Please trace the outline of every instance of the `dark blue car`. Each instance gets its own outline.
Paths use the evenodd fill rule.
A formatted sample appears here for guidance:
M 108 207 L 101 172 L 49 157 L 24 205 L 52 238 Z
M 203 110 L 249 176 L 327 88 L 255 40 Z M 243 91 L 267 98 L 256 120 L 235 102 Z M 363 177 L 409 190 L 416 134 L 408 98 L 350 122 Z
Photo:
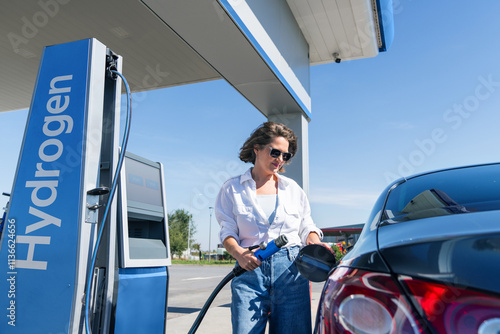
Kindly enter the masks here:
M 377 201 L 356 245 L 330 273 L 323 290 L 316 321 L 316 333 L 411 333 L 500 334 L 500 164 L 485 164 L 424 173 L 397 181 L 386 188 Z

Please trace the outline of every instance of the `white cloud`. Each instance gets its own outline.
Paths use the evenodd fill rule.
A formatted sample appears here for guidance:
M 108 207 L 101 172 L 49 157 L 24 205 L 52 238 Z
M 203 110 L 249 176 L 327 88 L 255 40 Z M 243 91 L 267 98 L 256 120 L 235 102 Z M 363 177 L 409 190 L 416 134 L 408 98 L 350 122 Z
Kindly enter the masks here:
M 389 122 L 388 124 L 389 128 L 401 130 L 407 130 L 415 128 L 415 125 L 414 125 L 409 122 Z

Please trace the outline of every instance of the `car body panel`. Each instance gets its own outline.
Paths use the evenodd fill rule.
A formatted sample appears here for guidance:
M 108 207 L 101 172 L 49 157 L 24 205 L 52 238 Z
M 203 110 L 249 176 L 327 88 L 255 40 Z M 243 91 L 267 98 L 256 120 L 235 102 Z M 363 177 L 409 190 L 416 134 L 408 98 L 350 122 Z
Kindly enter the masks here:
M 500 294 L 500 286 L 493 277 L 500 277 L 500 265 L 496 265 L 500 259 L 500 164 L 488 164 L 437 171 L 409 178 L 389 190 L 381 219 L 386 219 L 378 224 L 378 247 L 386 263 L 394 274 L 401 274 L 430 279 L 449 284 L 454 284 Z M 389 218 L 389 214 L 396 215 Z
M 379 229 L 379 242 L 381 254 L 393 273 L 428 279 L 500 294 L 500 286 L 498 278 L 500 277 L 500 234 L 498 226 L 494 226 L 493 221 L 500 225 L 500 210 L 470 214 L 440 217 L 436 223 L 436 219 L 429 219 L 424 222 L 419 220 L 417 224 L 408 224 L 404 234 L 395 226 L 385 226 Z

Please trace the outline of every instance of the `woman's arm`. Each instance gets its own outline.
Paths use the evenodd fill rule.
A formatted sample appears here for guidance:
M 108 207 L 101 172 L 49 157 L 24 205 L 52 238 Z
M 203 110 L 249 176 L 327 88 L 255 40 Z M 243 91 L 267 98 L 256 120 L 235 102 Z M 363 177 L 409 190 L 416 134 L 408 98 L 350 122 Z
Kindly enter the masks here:
M 215 206 L 215 217 L 220 226 L 219 237 L 222 243 L 229 237 L 233 238 L 237 245 L 239 242 L 239 230 L 237 225 L 236 218 L 233 212 L 234 203 L 232 201 L 230 194 L 230 187 L 227 183 L 222 186 L 216 199 Z

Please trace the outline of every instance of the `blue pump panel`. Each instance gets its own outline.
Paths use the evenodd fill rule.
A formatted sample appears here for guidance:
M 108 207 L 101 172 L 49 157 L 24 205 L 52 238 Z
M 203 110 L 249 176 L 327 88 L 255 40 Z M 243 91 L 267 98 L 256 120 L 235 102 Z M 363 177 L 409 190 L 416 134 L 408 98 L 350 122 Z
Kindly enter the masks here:
M 115 320 L 115 328 L 114 333 L 127 334 L 147 333 L 154 334 L 164 333 L 166 321 L 166 302 L 168 275 L 166 266 L 158 268 L 119 268 L 119 282 Z
M 74 42 L 45 48 L 42 58 L 29 115 L 11 199 L 11 206 L 5 223 L 0 254 L 0 292 L 0 307 L 1 311 L 0 333 L 67 333 L 70 326 L 73 301 L 75 297 L 78 254 L 78 238 L 82 215 L 80 211 L 84 188 L 82 173 L 87 164 L 83 157 L 86 151 L 86 131 L 90 57 L 93 44 L 91 39 Z

